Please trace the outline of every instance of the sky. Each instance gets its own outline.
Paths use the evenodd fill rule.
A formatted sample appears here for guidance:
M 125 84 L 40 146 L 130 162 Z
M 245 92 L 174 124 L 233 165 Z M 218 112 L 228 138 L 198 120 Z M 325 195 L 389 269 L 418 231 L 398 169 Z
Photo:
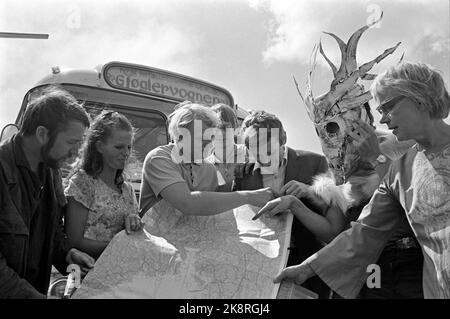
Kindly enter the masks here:
M 321 39 L 326 55 L 339 67 L 340 53 L 337 43 L 323 31 L 335 33 L 346 42 L 353 32 L 383 13 L 381 22 L 364 33 L 359 42 L 357 53 L 358 65 L 368 62 L 399 41 L 403 42 L 396 51 L 373 68 L 371 73 L 379 73 L 400 60 L 401 55 L 405 54 L 404 60 L 430 64 L 441 71 L 448 87 L 450 83 L 450 0 L 392 0 L 388 1 L 340 0 L 160 0 L 137 1 L 107 0 L 72 1 L 40 0 L 36 1 L 2 0 L 0 4 L 0 32 L 26 32 L 47 33 L 51 36 L 46 40 L 14 39 L 0 38 L 0 128 L 15 120 L 24 95 L 40 79 L 51 72 L 51 67 L 57 65 L 61 68 L 91 68 L 112 60 L 141 64 L 164 69 L 198 78 L 223 87 L 230 91 L 238 105 L 246 109 L 260 109 L 276 114 L 283 123 L 287 132 L 289 146 L 321 153 L 320 143 L 293 82 L 293 75 L 298 80 L 300 90 L 304 93 L 307 75 L 310 69 L 310 55 L 315 44 Z M 312 89 L 316 96 L 326 92 L 332 80 L 332 71 L 323 58 L 318 57 Z M 371 83 L 365 80 L 364 85 L 368 89 Z

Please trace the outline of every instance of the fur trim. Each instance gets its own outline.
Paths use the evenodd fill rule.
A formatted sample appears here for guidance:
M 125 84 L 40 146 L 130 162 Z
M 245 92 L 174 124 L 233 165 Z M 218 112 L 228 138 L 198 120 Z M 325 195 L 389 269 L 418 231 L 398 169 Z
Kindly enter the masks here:
M 321 174 L 323 175 L 318 175 L 313 178 L 313 183 L 310 188 L 311 192 L 314 196 L 311 196 L 313 200 L 317 201 L 317 197 L 325 202 L 329 206 L 338 206 L 344 213 L 348 208 L 348 201 L 345 195 L 344 189 L 347 187 L 337 186 L 333 177 L 326 174 Z
M 319 205 L 323 200 L 329 207 L 330 205 L 339 207 L 345 213 L 349 208 L 358 206 L 371 198 L 374 192 L 378 187 L 380 183 L 380 180 L 376 172 L 369 173 L 371 174 L 355 176 L 351 176 L 345 184 L 341 185 L 336 185 L 334 177 L 327 174 L 316 175 L 313 179 L 313 183 L 310 187 L 309 197 Z

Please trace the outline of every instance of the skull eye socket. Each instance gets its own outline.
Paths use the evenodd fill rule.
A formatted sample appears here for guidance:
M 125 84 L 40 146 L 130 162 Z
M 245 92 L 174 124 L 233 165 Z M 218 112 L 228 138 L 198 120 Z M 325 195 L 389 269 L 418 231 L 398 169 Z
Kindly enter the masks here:
M 327 122 L 326 129 L 327 133 L 331 134 L 335 134 L 339 132 L 339 125 L 335 122 L 329 122 L 328 124 Z

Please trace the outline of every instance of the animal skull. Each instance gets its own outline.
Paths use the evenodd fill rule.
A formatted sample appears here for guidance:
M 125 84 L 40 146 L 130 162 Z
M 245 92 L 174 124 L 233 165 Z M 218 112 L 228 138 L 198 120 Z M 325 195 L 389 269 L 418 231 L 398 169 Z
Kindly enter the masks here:
M 395 51 L 401 42 L 385 51 L 373 60 L 358 67 L 356 60 L 356 51 L 358 42 L 362 34 L 370 27 L 382 20 L 382 13 L 379 19 L 357 30 L 345 44 L 339 37 L 331 33 L 325 33 L 333 37 L 338 43 L 341 53 L 341 63 L 339 70 L 324 54 L 321 43 L 315 45 L 311 56 L 312 66 L 308 76 L 306 97 L 299 93 L 306 106 L 308 115 L 313 122 L 321 143 L 322 149 L 328 160 L 330 168 L 334 175 L 337 186 L 345 183 L 347 177 L 353 173 L 357 167 L 359 155 L 355 147 L 350 142 L 348 132 L 352 128 L 351 121 L 358 119 L 369 122 L 367 114 L 363 105 L 371 99 L 370 91 L 365 91 L 363 84 L 356 83 L 360 80 L 372 80 L 377 76 L 369 73 L 373 66 Z M 328 92 L 317 97 L 313 97 L 311 81 L 315 66 L 318 50 L 325 59 L 333 71 L 334 79 Z M 295 84 L 299 87 L 294 77 Z

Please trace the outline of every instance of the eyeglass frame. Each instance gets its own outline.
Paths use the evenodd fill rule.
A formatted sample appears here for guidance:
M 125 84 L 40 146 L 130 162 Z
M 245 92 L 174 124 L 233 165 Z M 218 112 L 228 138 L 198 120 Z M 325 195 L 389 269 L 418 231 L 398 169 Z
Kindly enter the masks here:
M 389 117 L 394 108 L 398 105 L 398 103 L 402 101 L 407 96 L 400 95 L 398 96 L 393 98 L 384 103 L 379 105 L 376 109 L 381 115 L 382 117 L 387 116 L 385 117 Z
M 105 109 L 101 111 L 100 115 L 104 118 L 110 117 L 114 114 L 118 114 L 118 112 L 113 110 L 105 110 Z

